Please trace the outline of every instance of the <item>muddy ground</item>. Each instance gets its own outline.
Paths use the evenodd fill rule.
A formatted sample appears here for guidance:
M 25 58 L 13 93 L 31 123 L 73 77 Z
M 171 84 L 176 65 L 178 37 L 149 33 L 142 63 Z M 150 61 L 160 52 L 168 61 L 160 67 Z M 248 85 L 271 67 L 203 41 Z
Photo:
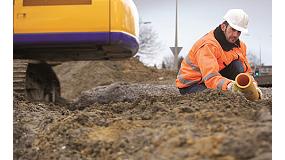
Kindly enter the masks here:
M 134 59 L 125 61 L 105 62 L 70 62 L 54 67 L 62 84 L 62 96 L 68 100 L 57 104 L 27 101 L 22 95 L 14 94 L 14 159 L 60 159 L 64 160 L 91 159 L 159 159 L 163 160 L 174 159 L 207 160 L 244 160 L 267 160 L 272 159 L 272 88 L 262 88 L 264 99 L 256 102 L 249 101 L 239 94 L 212 90 L 206 90 L 202 92 L 184 96 L 180 95 L 174 85 L 175 73 L 146 67 Z

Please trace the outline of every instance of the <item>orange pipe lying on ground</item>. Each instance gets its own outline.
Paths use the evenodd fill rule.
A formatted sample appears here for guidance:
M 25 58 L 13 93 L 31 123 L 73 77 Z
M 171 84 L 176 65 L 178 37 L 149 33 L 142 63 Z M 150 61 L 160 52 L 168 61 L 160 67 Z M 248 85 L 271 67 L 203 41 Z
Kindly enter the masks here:
M 237 75 L 235 79 L 237 90 L 245 94 L 243 95 L 249 100 L 254 101 L 259 99 L 259 94 L 255 86 L 254 86 L 252 77 L 247 73 L 239 73 L 241 74 Z

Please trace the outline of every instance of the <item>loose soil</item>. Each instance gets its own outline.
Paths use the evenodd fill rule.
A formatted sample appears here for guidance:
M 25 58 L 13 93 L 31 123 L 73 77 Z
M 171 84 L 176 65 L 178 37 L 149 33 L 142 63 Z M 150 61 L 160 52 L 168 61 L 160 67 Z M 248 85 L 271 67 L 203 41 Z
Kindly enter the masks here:
M 176 76 L 174 72 L 145 67 L 135 59 L 121 61 L 89 62 L 68 62 L 55 67 L 62 86 L 62 95 L 66 100 L 56 104 L 37 102 L 30 102 L 21 95 L 14 93 L 14 159 L 28 160 L 39 159 L 60 159 L 65 160 L 90 159 L 160 159 L 164 160 L 173 159 L 206 160 L 210 159 L 219 160 L 267 160 L 272 159 L 272 88 L 261 88 L 264 94 L 264 99 L 256 102 L 248 101 L 241 95 L 232 93 L 207 89 L 202 92 L 186 95 L 180 95 L 174 84 Z

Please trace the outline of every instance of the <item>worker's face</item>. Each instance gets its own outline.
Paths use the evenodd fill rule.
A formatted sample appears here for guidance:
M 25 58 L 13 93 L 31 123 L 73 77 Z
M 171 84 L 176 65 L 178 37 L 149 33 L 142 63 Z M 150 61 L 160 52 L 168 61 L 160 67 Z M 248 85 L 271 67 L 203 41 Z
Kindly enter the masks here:
M 223 31 L 228 42 L 233 43 L 234 43 L 238 40 L 241 33 L 240 31 L 233 29 L 235 28 L 230 27 L 230 25 L 223 24 L 222 23 L 221 28 Z

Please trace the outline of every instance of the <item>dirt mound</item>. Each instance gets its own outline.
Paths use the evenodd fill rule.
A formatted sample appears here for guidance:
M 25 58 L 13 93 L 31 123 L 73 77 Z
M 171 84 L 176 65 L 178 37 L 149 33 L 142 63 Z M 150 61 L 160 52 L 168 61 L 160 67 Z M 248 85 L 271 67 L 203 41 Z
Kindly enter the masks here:
M 98 86 L 108 85 L 119 81 L 124 82 L 128 82 L 141 83 L 139 82 L 154 84 L 174 84 L 176 75 L 174 71 L 160 70 L 153 68 L 144 66 L 141 62 L 134 58 L 130 58 L 130 59 L 118 61 L 83 61 L 67 62 L 57 66 L 54 69 L 60 81 L 61 85 L 61 92 L 63 97 L 69 99 L 73 99 L 79 96 L 81 92 L 89 89 Z
M 57 73 L 61 82 L 63 95 L 73 101 L 63 101 L 59 104 L 31 102 L 20 95 L 14 93 L 14 140 L 14 159 L 32 160 L 37 159 L 141 159 L 186 159 L 197 160 L 204 159 L 227 160 L 267 160 L 271 159 L 272 149 L 272 88 L 260 88 L 264 94 L 264 100 L 253 102 L 246 100 L 243 96 L 229 92 L 217 91 L 208 89 L 202 92 L 181 96 L 174 84 L 175 80 L 175 73 L 170 71 L 158 70 L 146 67 L 134 59 L 124 61 L 86 62 L 69 62 L 55 67 Z
M 82 93 L 75 101 L 72 105 L 72 110 L 75 109 L 81 109 L 86 107 L 94 103 L 98 103 L 103 104 L 114 102 L 112 103 L 121 102 L 129 102 L 138 101 L 143 97 L 151 97 L 153 98 L 158 97 L 178 94 L 179 93 L 177 89 L 172 85 L 165 85 L 143 84 L 137 84 L 139 83 L 132 84 L 124 82 L 118 82 L 113 84 L 105 86 L 101 86 L 82 92 Z
M 114 101 L 110 100 L 103 103 L 92 98 L 93 91 L 98 91 L 98 87 L 85 92 L 81 97 L 91 101 L 90 105 L 84 107 L 80 110 L 70 111 L 68 106 L 63 107 L 51 104 L 33 103 L 15 96 L 14 103 L 14 129 L 14 138 L 14 155 L 16 159 L 188 159 L 255 159 L 271 159 L 272 145 L 272 124 L 272 110 L 270 98 L 255 102 L 248 101 L 244 97 L 237 94 L 212 90 L 206 90 L 202 92 L 184 96 L 172 92 L 171 87 L 157 87 L 157 89 L 151 90 L 152 86 L 147 87 L 137 84 L 123 84 L 122 90 L 127 87 L 124 94 L 128 95 L 127 91 L 131 91 L 134 86 L 144 88 L 143 92 L 149 93 L 129 100 Z M 117 99 L 116 93 L 123 97 L 122 92 L 114 92 L 113 97 Z M 270 89 L 263 89 L 266 93 L 270 94 Z M 113 85 L 105 88 L 106 93 Z M 172 94 L 160 94 L 164 92 Z M 159 90 L 164 88 L 168 91 Z

